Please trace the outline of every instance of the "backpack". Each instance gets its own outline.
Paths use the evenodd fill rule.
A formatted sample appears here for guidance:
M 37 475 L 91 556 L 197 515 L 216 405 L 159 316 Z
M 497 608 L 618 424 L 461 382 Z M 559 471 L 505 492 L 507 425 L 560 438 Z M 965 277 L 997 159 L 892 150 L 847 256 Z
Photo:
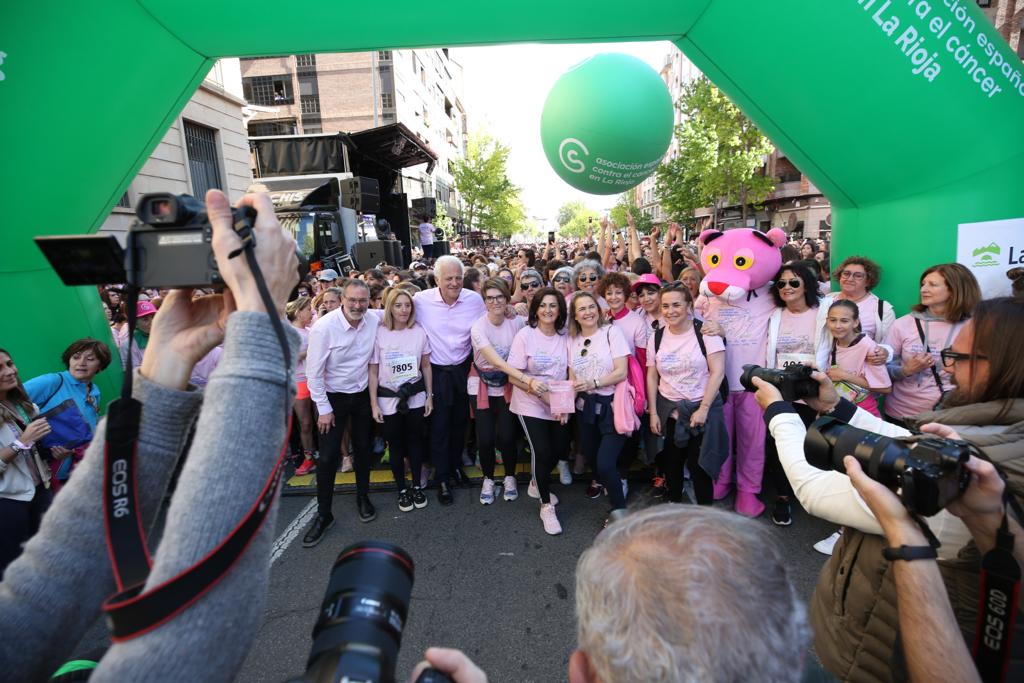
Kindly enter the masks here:
M 701 332 L 703 322 L 695 318 L 693 322 L 694 331 L 698 344 L 703 356 L 707 359 L 707 353 L 705 344 Z M 723 404 L 727 401 L 729 393 L 727 378 L 724 377 L 718 388 L 718 392 L 722 400 Z M 656 358 L 666 327 L 661 326 L 655 332 L 655 356 Z

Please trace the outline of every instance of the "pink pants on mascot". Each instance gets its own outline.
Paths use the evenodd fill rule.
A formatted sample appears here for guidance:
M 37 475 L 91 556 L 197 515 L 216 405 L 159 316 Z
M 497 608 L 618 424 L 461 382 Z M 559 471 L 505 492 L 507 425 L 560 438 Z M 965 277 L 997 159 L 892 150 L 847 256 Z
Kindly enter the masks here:
M 741 514 L 755 518 L 763 512 L 764 506 L 756 496 L 760 491 L 764 467 L 766 427 L 754 394 L 744 391 L 739 379 L 745 364 L 765 365 L 767 326 L 775 305 L 769 289 L 771 279 L 781 266 L 780 248 L 786 240 L 783 230 L 773 229 L 765 233 L 750 229 L 736 229 L 728 231 L 704 230 L 699 239 L 702 246 L 701 258 L 705 274 L 701 285 L 704 319 L 716 322 L 722 327 L 726 341 L 726 378 L 730 390 L 724 413 L 733 449 L 715 484 L 715 499 L 725 498 L 736 487 L 735 510 Z

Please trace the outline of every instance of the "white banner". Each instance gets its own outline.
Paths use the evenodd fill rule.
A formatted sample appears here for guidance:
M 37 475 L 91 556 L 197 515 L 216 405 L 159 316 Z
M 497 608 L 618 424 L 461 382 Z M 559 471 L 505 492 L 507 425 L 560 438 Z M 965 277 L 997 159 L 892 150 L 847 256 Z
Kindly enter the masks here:
M 1012 268 L 1024 266 L 1024 218 L 961 224 L 958 226 L 957 261 L 969 268 L 978 280 L 983 298 L 1011 295 L 1011 283 L 1006 274 Z

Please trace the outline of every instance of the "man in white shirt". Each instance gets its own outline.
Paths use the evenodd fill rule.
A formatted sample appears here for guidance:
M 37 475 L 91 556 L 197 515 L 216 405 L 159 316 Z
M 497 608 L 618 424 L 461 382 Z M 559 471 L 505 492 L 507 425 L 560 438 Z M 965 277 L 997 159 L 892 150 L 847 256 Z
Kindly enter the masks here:
M 422 221 L 418 227 L 419 231 L 420 243 L 423 253 L 423 259 L 429 259 L 433 257 L 433 247 L 435 226 L 429 222 L 429 216 L 423 216 Z
M 454 256 L 441 256 L 435 263 L 434 271 L 438 286 L 415 294 L 416 320 L 425 330 L 431 347 L 431 365 L 434 381 L 434 405 L 431 417 L 431 459 L 435 469 L 435 479 L 439 486 L 438 500 L 443 505 L 452 505 L 453 499 L 448 480 L 453 471 L 461 480 L 461 456 L 469 414 L 469 403 L 467 393 L 467 379 L 472 353 L 470 334 L 472 325 L 486 313 L 482 297 L 474 291 L 463 288 L 463 264 Z
M 307 382 L 319 415 L 317 426 L 321 435 L 320 456 L 317 466 L 317 486 L 318 514 L 303 539 L 304 547 L 316 546 L 333 523 L 332 502 L 341 441 L 346 423 L 350 418 L 357 488 L 357 507 L 360 521 L 371 522 L 377 514 L 368 496 L 373 423 L 368 388 L 368 367 L 380 319 L 374 315 L 366 315 L 369 304 L 369 290 L 365 282 L 353 279 L 348 281 L 343 291 L 342 306 L 319 319 L 310 330 L 306 364 Z

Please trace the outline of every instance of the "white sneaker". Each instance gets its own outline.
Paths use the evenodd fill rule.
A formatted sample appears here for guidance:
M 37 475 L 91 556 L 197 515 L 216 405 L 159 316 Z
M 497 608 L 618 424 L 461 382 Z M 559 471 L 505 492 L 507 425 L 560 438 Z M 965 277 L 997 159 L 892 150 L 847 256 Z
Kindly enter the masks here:
M 353 460 L 352 456 L 344 456 L 342 460 L 341 471 L 342 473 L 353 472 Z
M 540 512 L 540 517 L 542 521 L 545 532 L 550 535 L 558 535 L 562 533 L 562 529 L 560 524 L 553 504 L 541 505 Z
M 475 465 L 475 461 L 469 454 L 468 450 L 464 449 L 461 456 L 463 467 L 471 467 Z
M 628 494 L 629 488 L 627 479 L 621 479 L 623 494 L 624 499 L 628 498 Z
M 831 556 L 835 545 L 841 536 L 841 531 L 837 531 L 828 537 L 819 541 L 812 546 L 814 550 L 825 555 Z
M 531 478 L 528 489 L 528 496 L 532 498 L 539 499 L 540 495 L 538 487 L 535 479 Z
M 517 483 L 515 477 L 509 476 L 505 476 L 503 484 L 503 500 L 510 502 L 515 500 L 518 498 Z
M 484 478 L 480 495 L 480 503 L 484 505 L 491 505 L 494 501 L 494 491 L 495 485 L 493 480 L 489 478 Z
M 573 476 L 568 461 L 563 460 L 559 460 L 557 467 L 561 484 L 567 486 L 573 484 Z

